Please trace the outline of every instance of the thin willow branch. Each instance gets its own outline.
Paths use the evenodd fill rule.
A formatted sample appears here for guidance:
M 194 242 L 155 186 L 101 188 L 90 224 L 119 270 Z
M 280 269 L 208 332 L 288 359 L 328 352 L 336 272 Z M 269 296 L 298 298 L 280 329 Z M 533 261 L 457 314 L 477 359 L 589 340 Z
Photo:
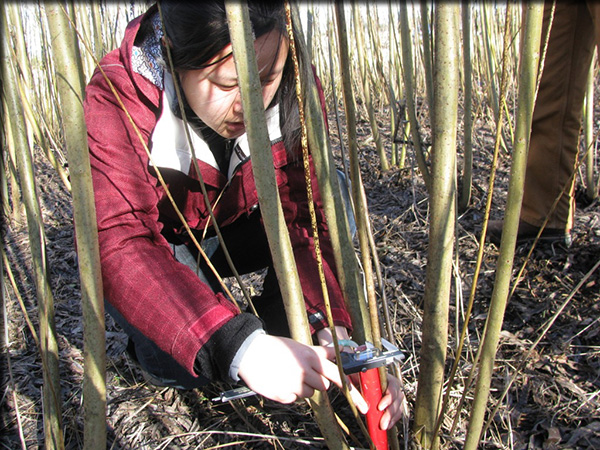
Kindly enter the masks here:
M 365 39 L 358 14 L 358 7 L 355 0 L 351 0 L 352 8 L 354 15 L 354 24 L 357 47 L 360 76 L 363 88 L 364 101 L 367 111 L 371 128 L 372 136 L 380 159 L 381 169 L 383 171 L 389 170 L 389 163 L 383 145 L 375 113 L 369 80 L 369 75 L 370 71 L 367 70 L 366 52 L 365 45 Z
M 570 176 L 566 181 L 564 185 L 555 199 L 541 225 L 532 243 L 515 278 L 515 281 L 509 295 L 509 299 L 512 298 L 517 287 L 523 279 L 523 274 L 530 259 L 550 218 L 556 209 L 561 198 L 571 188 L 574 178 L 577 174 L 582 163 L 587 159 L 588 155 L 594 151 L 594 147 L 591 146 L 586 148 L 577 160 L 574 166 Z M 600 136 L 600 128 L 596 133 L 593 139 L 594 143 Z
M 5 256 L 3 243 L 0 243 L 0 252 L 2 257 L 0 259 L 0 274 L 2 277 L 0 280 L 0 285 L 2 300 L 2 313 L 4 333 L 4 339 L 3 346 L 6 353 L 6 363 L 9 379 L 7 388 L 12 392 L 15 414 L 21 447 L 23 449 L 27 448 L 23 432 L 23 428 L 19 406 L 16 387 L 12 369 L 12 363 L 10 354 L 9 323 L 7 303 L 8 296 L 7 293 L 8 288 L 5 284 L 4 273 L 4 268 Z
M 415 103 L 414 75 L 413 60 L 411 41 L 411 36 L 408 19 L 408 8 L 406 2 L 400 2 L 400 17 L 401 37 L 403 68 L 403 76 L 406 95 L 405 94 L 408 115 L 410 124 L 410 128 L 417 164 L 421 173 L 428 192 L 431 192 L 432 177 L 427 162 L 420 135 Z
M 491 424 L 504 399 L 517 377 L 531 360 L 532 355 L 537 346 L 546 335 L 546 334 L 574 297 L 588 280 L 600 266 L 600 260 L 598 260 L 594 266 L 589 270 L 569 294 L 557 310 L 541 329 L 537 339 L 535 341 L 531 346 L 525 355 L 521 358 L 521 362 L 515 370 L 509 381 L 506 385 L 501 395 L 498 399 L 496 405 L 490 413 L 489 417 L 482 430 L 482 434 L 484 434 Z
M 526 5 L 523 49 L 519 81 L 519 100 L 517 112 L 517 124 L 515 132 L 516 139 L 513 151 L 510 181 L 503 232 L 499 251 L 497 270 L 482 347 L 482 352 L 474 400 L 465 443 L 465 450 L 474 450 L 479 443 L 490 386 L 498 340 L 507 301 L 514 257 L 523 192 L 524 176 L 534 102 L 537 85 L 543 4 L 531 3 Z
M 24 318 L 32 337 L 38 351 L 41 355 L 41 345 L 39 340 L 38 335 L 32 322 L 30 318 L 22 298 L 19 292 L 17 284 L 11 269 L 10 264 L 7 258 L 5 253 L 3 251 L 2 260 L 4 264 L 4 269 L 13 289 L 14 295 L 18 302 Z M 45 359 L 41 362 L 45 363 Z

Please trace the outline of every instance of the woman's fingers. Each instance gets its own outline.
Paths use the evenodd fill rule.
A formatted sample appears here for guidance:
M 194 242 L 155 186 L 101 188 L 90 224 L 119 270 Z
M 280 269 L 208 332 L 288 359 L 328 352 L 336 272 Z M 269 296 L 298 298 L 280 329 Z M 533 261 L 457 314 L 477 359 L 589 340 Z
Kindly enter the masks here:
M 351 381 L 348 380 L 348 386 L 350 391 L 350 395 L 354 403 L 357 408 L 362 414 L 366 414 L 369 410 L 369 406 L 368 404 L 358 389 L 354 385 Z
M 407 409 L 406 400 L 403 392 L 402 391 L 400 381 L 395 377 L 388 374 L 388 386 L 384 395 L 377 406 L 380 411 L 385 411 L 380 420 L 380 428 L 384 430 L 391 428 L 404 414 Z
M 304 384 L 305 384 L 316 390 L 324 391 L 328 390 L 332 382 L 326 377 L 318 370 L 313 369 L 309 372 L 305 374 Z
M 342 388 L 342 380 L 338 366 L 331 361 L 335 356 L 335 351 L 332 347 L 308 346 L 289 339 L 265 335 L 258 335 L 246 351 L 240 362 L 239 375 L 252 390 L 268 398 L 284 403 L 291 403 L 300 398 L 310 397 L 314 394 L 315 390 L 326 391 L 332 383 Z M 352 400 L 360 412 L 364 414 L 368 411 L 369 407 L 358 389 L 348 381 L 349 392 Z
M 341 389 L 344 388 L 343 387 L 338 366 L 329 360 L 335 355 L 335 350 L 330 347 L 318 346 L 314 348 L 317 354 L 320 358 L 319 367 L 315 367 L 321 374 Z M 359 411 L 365 415 L 369 408 L 367 403 L 359 391 L 346 377 L 351 398 Z M 333 356 L 331 353 L 333 350 Z

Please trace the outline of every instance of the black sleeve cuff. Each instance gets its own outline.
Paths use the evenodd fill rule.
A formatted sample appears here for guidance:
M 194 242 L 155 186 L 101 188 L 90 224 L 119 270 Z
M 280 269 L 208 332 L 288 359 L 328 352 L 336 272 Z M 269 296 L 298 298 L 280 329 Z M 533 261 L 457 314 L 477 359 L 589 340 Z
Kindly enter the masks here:
M 261 320 L 253 314 L 247 313 L 243 313 L 234 317 L 226 323 L 214 333 L 205 345 L 198 352 L 194 366 L 196 373 L 214 381 L 218 380 L 222 381 L 233 382 L 229 375 L 229 370 L 232 362 L 238 350 L 251 333 L 259 329 L 263 328 Z

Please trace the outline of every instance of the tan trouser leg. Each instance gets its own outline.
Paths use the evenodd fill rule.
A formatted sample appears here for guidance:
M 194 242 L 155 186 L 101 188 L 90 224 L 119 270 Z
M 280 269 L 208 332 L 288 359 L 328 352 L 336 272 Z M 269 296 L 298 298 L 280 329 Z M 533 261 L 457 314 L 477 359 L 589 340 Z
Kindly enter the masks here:
M 533 115 L 532 130 L 528 158 L 521 218 L 526 222 L 536 226 L 541 226 L 556 199 L 568 184 L 567 192 L 561 198 L 555 210 L 550 216 L 547 227 L 570 230 L 572 226 L 574 210 L 573 190 L 575 177 L 572 176 L 577 159 L 578 141 L 580 131 L 582 109 L 586 82 L 593 52 L 595 37 L 593 19 L 585 2 L 557 1 L 556 8 L 549 40 L 544 69 Z M 544 26 L 542 37 L 544 37 L 549 23 L 551 1 L 547 2 L 544 11 Z

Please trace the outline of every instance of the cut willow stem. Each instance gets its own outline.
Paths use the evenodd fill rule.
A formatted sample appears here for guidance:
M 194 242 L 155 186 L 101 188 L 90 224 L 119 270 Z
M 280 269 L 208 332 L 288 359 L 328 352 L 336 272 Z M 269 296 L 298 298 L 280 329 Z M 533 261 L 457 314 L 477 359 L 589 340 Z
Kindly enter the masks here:
M 36 188 L 32 157 L 27 139 L 26 126 L 18 91 L 15 74 L 11 72 L 6 56 L 2 65 L 3 70 L 2 77 L 4 85 L 4 92 L 10 116 L 14 141 L 16 147 L 15 151 L 22 197 L 26 212 L 29 238 L 38 306 L 42 364 L 44 384 L 43 395 L 43 415 L 45 447 L 49 449 L 64 449 L 64 442 L 62 428 L 60 385 L 57 342 L 54 312 L 54 300 L 48 277 L 45 244 L 45 236 L 40 206 Z M 2 40 L 2 55 L 10 55 L 9 38 Z M 1 15 L 3 31 L 8 32 L 7 20 L 4 7 Z M 3 33 L 6 38 L 9 33 Z
M 247 5 L 233 0 L 226 0 L 225 5 L 236 69 L 238 75 L 242 105 L 244 112 L 244 121 L 247 132 L 252 161 L 253 172 L 262 215 L 275 270 L 280 286 L 291 334 L 295 340 L 308 345 L 312 344 L 305 304 L 299 279 L 290 238 L 280 200 L 276 179 L 270 140 L 267 129 L 261 87 Z M 326 392 L 316 391 L 309 400 L 317 422 L 330 449 L 349 449 L 337 423 Z
M 536 81 L 538 73 L 543 4 L 539 3 L 530 3 L 525 6 L 524 23 L 523 49 L 519 79 L 519 93 L 516 117 L 515 144 L 513 150 L 511 171 L 503 232 L 499 252 L 495 283 L 490 304 L 490 309 L 481 346 L 482 350 L 478 378 L 475 390 L 475 395 L 464 448 L 468 450 L 475 450 L 481 438 L 481 433 L 489 392 L 499 337 L 509 292 L 523 192 L 527 153 L 536 88 Z
M 55 77 L 59 93 L 61 113 L 72 187 L 74 220 L 81 287 L 84 341 L 84 370 L 83 391 L 84 415 L 84 449 L 104 448 L 106 444 L 106 351 L 104 304 L 96 215 L 89 154 L 87 150 L 87 132 L 84 120 L 82 100 L 85 94 L 85 84 L 82 78 L 81 65 L 77 36 L 71 28 L 68 15 L 74 15 L 72 9 L 67 12 L 59 2 L 47 4 L 46 8 L 49 27 L 52 37 L 52 52 L 55 64 Z
M 441 3 L 436 5 L 434 20 L 435 48 L 434 98 L 433 113 L 432 182 L 430 196 L 430 229 L 424 301 L 422 350 L 416 402 L 414 430 L 418 440 L 424 448 L 438 448 L 439 441 L 434 432 L 440 408 L 446 356 L 449 303 L 451 280 L 456 198 L 456 146 L 459 73 L 457 59 L 458 50 L 455 35 L 459 5 L 451 3 Z

